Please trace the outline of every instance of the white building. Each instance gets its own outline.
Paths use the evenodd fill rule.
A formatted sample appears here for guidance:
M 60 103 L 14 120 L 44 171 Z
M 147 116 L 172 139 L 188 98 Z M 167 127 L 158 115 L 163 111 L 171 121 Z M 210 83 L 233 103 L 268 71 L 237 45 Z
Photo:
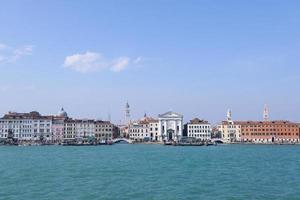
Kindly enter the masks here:
M 233 120 L 232 122 L 232 117 L 231 110 L 228 110 L 227 113 L 227 120 L 222 122 L 219 126 L 218 124 L 218 129 L 221 133 L 221 135 L 223 142 L 228 143 L 232 142 L 236 142 L 241 141 L 241 125 L 233 123 L 235 122 Z
M 159 125 L 158 129 L 159 131 L 160 141 L 179 141 L 181 138 L 183 134 L 183 115 L 170 111 L 159 115 Z
M 143 121 L 138 121 L 136 122 L 130 123 L 129 128 L 129 139 L 139 142 L 150 141 L 149 124 L 149 122 Z
M 67 143 L 71 143 L 91 141 L 108 140 L 112 140 L 113 136 L 115 132 L 115 126 L 108 121 L 83 120 L 79 120 L 68 118 L 68 116 L 62 107 L 59 113 L 55 116 L 41 116 L 38 112 L 22 113 L 10 112 L 4 115 L 0 120 L 0 140 L 4 140 L 8 138 L 9 132 L 13 138 L 19 141 L 57 143 L 65 142 Z
M 143 118 L 137 121 L 130 123 L 129 128 L 129 138 L 132 140 L 141 142 L 148 141 L 159 141 L 158 121 L 159 120 L 149 117 L 147 117 L 145 113 L 144 118 Z
M 9 130 L 12 131 L 14 138 L 20 141 L 48 141 L 52 140 L 52 118 L 48 116 L 43 116 L 34 111 L 29 113 L 22 113 L 10 112 L 4 115 L 0 120 L 0 138 L 3 139 L 7 138 L 7 134 Z
M 95 128 L 95 125 L 94 120 L 75 120 L 76 124 L 76 135 L 75 137 L 77 141 L 85 140 L 90 138 L 94 138 L 95 136 L 94 132 Z
M 192 137 L 198 139 L 202 141 L 210 141 L 211 139 L 211 126 L 208 122 L 208 121 L 201 120 L 197 118 L 195 118 L 185 125 L 186 130 L 187 134 L 188 137 Z

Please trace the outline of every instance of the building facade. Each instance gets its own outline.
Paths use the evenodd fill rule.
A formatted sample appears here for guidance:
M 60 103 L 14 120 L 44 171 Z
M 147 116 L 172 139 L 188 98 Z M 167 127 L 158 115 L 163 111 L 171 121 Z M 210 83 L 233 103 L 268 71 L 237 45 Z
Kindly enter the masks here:
M 67 113 L 62 107 L 61 109 L 57 114 L 57 115 L 52 117 L 52 139 L 53 143 L 62 143 L 64 138 L 64 122 L 68 117 Z
M 299 125 L 296 123 L 291 122 L 287 121 L 239 121 L 235 122 L 241 126 L 241 142 L 263 143 L 298 143 L 299 141 Z
M 94 120 L 82 119 L 84 120 L 75 120 L 76 126 L 75 130 L 76 132 L 76 137 L 75 135 L 76 141 L 81 141 L 94 140 L 95 137 L 94 132 L 95 128 L 95 124 Z
M 184 126 L 186 131 L 187 137 L 192 137 L 202 141 L 210 141 L 211 139 L 211 126 L 209 122 L 208 124 L 208 121 L 197 119 L 199 118 L 194 118 L 196 119 L 189 120 L 191 121 Z
M 138 122 L 134 122 L 129 125 L 129 139 L 130 139 L 137 142 L 143 142 L 150 141 L 149 124 L 149 122 L 145 121 L 136 121 Z
M 97 142 L 103 140 L 109 141 L 113 139 L 113 137 L 118 135 L 118 128 L 108 121 L 100 121 L 80 119 L 76 119 L 68 118 L 68 116 L 64 109 L 62 108 L 57 115 L 43 116 L 39 113 L 35 111 L 27 113 L 10 112 L 4 115 L 0 120 L 0 141 L 5 140 L 9 137 L 21 142 L 24 141 L 32 142 L 55 143 L 57 144 L 62 143 L 75 143 L 89 141 L 89 142 L 93 141 Z
M 70 142 L 71 143 L 76 141 L 76 132 L 77 134 L 76 127 L 77 127 L 76 124 L 76 120 L 69 118 L 65 120 L 64 121 L 64 129 L 63 142 L 68 142 L 66 143 Z
M 63 142 L 64 134 L 64 124 L 65 118 L 57 117 L 56 116 L 52 118 L 52 139 L 53 143 L 59 143 Z
M 158 117 L 159 123 L 158 128 L 159 132 L 159 140 L 164 142 L 175 141 L 179 141 L 181 138 L 183 134 L 183 115 L 170 111 L 163 114 L 160 114 Z
M 111 141 L 113 139 L 114 135 L 114 133 L 115 129 L 113 124 L 112 124 L 108 121 L 101 121 L 97 120 L 99 121 L 95 121 L 94 130 L 95 137 L 97 142 L 106 141 Z
M 48 142 L 52 140 L 52 118 L 47 116 L 43 116 L 39 113 L 35 111 L 28 113 L 24 113 L 10 112 L 4 115 L 0 120 L 0 138 L 3 139 L 7 138 L 9 130 L 12 132 L 14 138 L 20 141 L 35 141 Z
M 159 138 L 160 140 L 159 129 L 159 120 L 155 119 L 153 119 L 153 118 L 149 120 L 149 126 L 150 140 L 154 142 L 156 142 L 160 141 Z
M 222 122 L 219 126 L 218 124 L 218 129 L 221 134 L 222 141 L 226 143 L 236 142 L 240 142 L 241 140 L 241 126 L 240 124 L 236 124 L 232 119 L 232 117 L 231 110 L 228 110 L 227 113 L 227 120 Z
M 147 117 L 146 113 L 143 118 L 129 124 L 129 139 L 134 140 L 132 141 L 142 142 L 155 141 L 159 141 L 160 136 L 159 138 L 158 124 L 158 120 L 151 117 Z

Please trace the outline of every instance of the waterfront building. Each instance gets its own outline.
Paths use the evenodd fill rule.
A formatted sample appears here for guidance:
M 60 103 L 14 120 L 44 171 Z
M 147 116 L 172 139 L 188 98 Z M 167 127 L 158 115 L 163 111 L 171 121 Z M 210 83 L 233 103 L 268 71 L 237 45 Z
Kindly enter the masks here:
M 39 113 L 35 111 L 27 113 L 10 112 L 4 115 L 0 120 L 0 140 L 5 140 L 9 137 L 18 141 L 36 142 L 51 143 L 60 143 L 65 142 L 70 143 L 91 141 L 98 140 L 112 140 L 114 136 L 119 135 L 118 128 L 108 121 L 100 121 L 80 119 L 76 119 L 68 118 L 68 116 L 64 109 L 62 108 L 57 115 L 43 116 Z
M 51 141 L 52 137 L 51 129 L 52 125 L 52 121 L 51 117 L 47 116 L 43 116 L 39 113 L 35 111 L 28 113 L 24 113 L 10 112 L 4 115 L 0 120 L 0 136 L 3 140 L 8 137 L 8 133 L 10 130 L 13 135 L 13 139 L 14 138 L 20 141 Z
M 210 141 L 211 139 L 211 126 L 209 122 L 208 124 L 208 121 L 197 119 L 199 118 L 195 118 L 195 119 L 190 120 L 190 122 L 184 125 L 184 129 L 186 130 L 187 137 L 192 137 L 198 139 L 202 141 Z
M 94 134 L 95 126 L 94 120 L 86 119 L 81 119 L 83 120 L 78 119 L 76 121 L 75 119 L 76 127 L 76 135 L 75 137 L 77 142 L 81 141 L 85 141 L 92 140 L 96 137 L 95 136 Z
M 232 119 L 232 114 L 230 108 L 227 112 L 227 120 L 222 122 L 219 126 L 218 124 L 218 128 L 221 134 L 222 141 L 226 143 L 237 142 L 239 142 L 241 139 L 241 126 L 240 124 L 236 124 Z
M 119 127 L 119 126 L 112 124 L 113 128 L 113 132 L 112 139 L 117 138 L 119 138 L 121 133 L 121 131 Z
M 170 111 L 163 114 L 161 114 L 158 116 L 159 124 L 158 126 L 159 134 L 160 139 L 158 140 L 167 142 L 168 141 L 179 141 L 181 138 L 183 134 L 183 115 L 177 113 L 172 111 Z
M 118 131 L 111 122 L 107 121 L 84 119 L 86 120 L 72 119 L 69 118 L 64 121 L 64 141 L 67 142 L 93 142 L 108 141 L 112 140 L 114 135 L 116 131 Z
M 216 126 L 212 126 L 211 136 L 212 138 L 221 139 L 221 132 L 219 130 L 217 124 Z
M 75 120 L 71 118 L 68 118 L 64 120 L 64 134 L 63 138 L 64 142 L 75 142 L 76 136 L 76 120 Z
M 299 142 L 299 124 L 288 121 L 268 121 L 264 120 L 266 121 L 238 121 L 234 123 L 241 125 L 241 142 L 263 143 L 269 143 L 273 142 L 282 143 L 295 143 Z
M 119 131 L 119 136 L 122 138 L 129 138 L 129 125 L 119 124 L 118 126 L 117 124 L 117 128 Z
M 138 121 L 136 122 L 132 122 L 129 126 L 129 139 L 139 142 L 150 141 L 149 124 L 149 122 L 143 121 Z
M 144 117 L 139 120 L 131 122 L 129 125 L 129 139 L 139 142 L 150 141 L 149 123 L 148 118 L 145 113 Z
M 281 120 L 271 121 L 269 119 L 269 108 L 265 104 L 263 112 L 263 121 L 238 121 L 234 123 L 241 125 L 241 142 L 264 143 L 298 143 L 300 134 L 299 131 L 299 124 L 288 121 Z
M 153 118 L 149 120 L 149 126 L 150 140 L 154 142 L 158 142 L 160 137 L 159 134 L 159 120 L 155 119 L 153 119 Z
M 101 141 L 108 141 L 112 140 L 115 132 L 115 130 L 114 126 L 111 122 L 107 121 L 103 121 L 97 120 L 99 121 L 95 121 L 94 129 L 94 133 L 96 141 L 100 142 Z
M 129 138 L 132 140 L 140 142 L 149 141 L 157 141 L 159 140 L 158 125 L 158 120 L 151 117 L 147 117 L 146 113 L 143 118 L 137 121 L 133 122 L 129 124 Z
M 51 116 L 41 116 L 36 119 L 33 120 L 33 136 L 35 141 L 39 140 L 43 141 L 44 140 L 48 141 L 52 141 L 52 132 L 51 134 L 52 128 L 52 120 Z
M 55 116 L 52 119 L 52 142 L 57 143 L 61 143 L 63 141 L 64 135 L 64 120 L 66 119 L 61 117 Z
M 64 136 L 64 122 L 68 117 L 67 113 L 62 107 L 61 109 L 57 115 L 52 117 L 52 141 L 55 143 L 59 143 L 63 142 Z

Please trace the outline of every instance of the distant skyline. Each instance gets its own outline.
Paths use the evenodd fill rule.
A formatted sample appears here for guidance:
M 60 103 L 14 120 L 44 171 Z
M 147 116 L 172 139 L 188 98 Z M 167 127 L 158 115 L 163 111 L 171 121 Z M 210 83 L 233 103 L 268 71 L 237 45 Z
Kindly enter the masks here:
M 212 124 L 226 119 L 226 110 L 231 108 L 233 120 L 262 120 L 264 104 L 268 104 L 270 111 L 270 119 L 299 121 L 300 83 L 300 68 L 299 64 L 300 50 L 300 2 L 295 0 L 284 1 L 274 0 L 255 0 L 251 1 L 241 0 L 216 1 L 200 0 L 178 1 L 165 0 L 143 1 L 135 0 L 95 1 L 64 1 L 2 0 L 0 7 L 0 116 L 8 111 L 27 112 L 36 110 L 44 114 L 56 114 L 63 106 L 71 117 L 84 118 L 107 119 L 109 114 L 114 122 L 124 119 L 125 104 L 127 100 L 131 107 L 132 118 L 142 118 L 145 112 L 150 116 L 155 116 L 170 110 L 184 114 L 184 122 L 195 117 L 209 120 Z

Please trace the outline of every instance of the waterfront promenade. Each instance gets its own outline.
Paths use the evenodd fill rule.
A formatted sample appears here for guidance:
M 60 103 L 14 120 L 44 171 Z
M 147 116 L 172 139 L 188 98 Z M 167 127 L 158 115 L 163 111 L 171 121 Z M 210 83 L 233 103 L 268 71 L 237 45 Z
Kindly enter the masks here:
M 285 199 L 299 199 L 300 193 L 300 186 L 299 182 L 300 174 L 300 145 L 226 145 L 212 146 L 205 148 L 191 147 L 187 148 L 156 145 L 129 145 L 122 144 L 110 146 L 92 146 L 83 148 L 58 146 L 32 147 L 24 147 L 0 146 L 0 169 L 1 173 L 0 186 L 0 199 L 16 200 L 20 199 L 27 200 L 37 199 L 42 200 L 54 199 L 58 200 L 135 199 L 206 199 L 210 200 L 223 199 L 270 199 L 274 200 Z

